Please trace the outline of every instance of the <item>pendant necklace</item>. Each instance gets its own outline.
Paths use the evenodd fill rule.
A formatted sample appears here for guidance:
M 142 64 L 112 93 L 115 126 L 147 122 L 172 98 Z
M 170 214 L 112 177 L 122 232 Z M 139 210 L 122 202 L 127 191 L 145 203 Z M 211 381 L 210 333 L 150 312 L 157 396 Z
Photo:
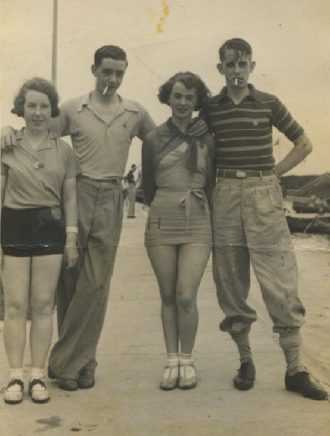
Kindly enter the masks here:
M 33 160 L 33 168 L 36 170 L 45 167 L 45 164 L 35 156 L 36 155 L 32 153 L 27 150 L 22 146 L 20 146 L 20 147 L 24 154 L 32 160 Z M 24 136 L 26 140 L 31 146 L 34 150 L 39 146 L 46 137 L 42 139 L 36 147 L 34 147 L 32 142 L 29 139 L 25 133 Z

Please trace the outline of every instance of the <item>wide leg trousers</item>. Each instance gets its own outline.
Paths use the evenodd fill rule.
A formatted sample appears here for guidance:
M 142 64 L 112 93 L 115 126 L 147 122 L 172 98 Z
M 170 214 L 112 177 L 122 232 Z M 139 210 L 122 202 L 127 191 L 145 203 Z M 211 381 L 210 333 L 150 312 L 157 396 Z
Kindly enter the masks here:
M 81 368 L 96 357 L 96 349 L 103 325 L 106 311 L 111 276 L 113 272 L 115 259 L 121 231 L 123 215 L 123 204 L 121 184 L 118 180 L 108 181 L 97 181 L 79 176 L 77 185 L 79 233 L 79 260 L 76 268 L 70 269 L 63 268 L 59 282 L 57 293 L 58 331 L 59 337 L 50 354 L 49 365 L 58 377 L 64 378 L 77 379 Z

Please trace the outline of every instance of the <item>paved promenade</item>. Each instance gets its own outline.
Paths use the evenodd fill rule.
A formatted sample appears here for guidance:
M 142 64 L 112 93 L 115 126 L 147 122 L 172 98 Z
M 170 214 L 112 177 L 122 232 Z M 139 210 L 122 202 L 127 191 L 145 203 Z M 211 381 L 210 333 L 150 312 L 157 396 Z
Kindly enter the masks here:
M 291 436 L 330 436 L 330 403 L 308 400 L 284 390 L 284 360 L 268 318 L 264 310 L 258 288 L 254 281 L 251 300 L 259 312 L 259 320 L 254 324 L 251 339 L 258 378 L 253 390 L 245 392 L 236 391 L 231 384 L 238 365 L 238 354 L 228 335 L 219 332 L 220 313 L 216 299 L 210 263 L 203 278 L 198 297 L 200 322 L 195 351 L 195 361 L 199 376 L 199 382 L 195 390 L 163 392 L 158 387 L 165 357 L 159 310 L 160 305 L 156 282 L 143 245 L 145 213 L 139 204 L 136 220 L 125 220 L 123 233 L 112 283 L 107 315 L 98 351 L 97 381 L 94 389 L 71 392 L 59 390 L 54 382 L 48 381 L 52 400 L 46 405 L 34 405 L 26 395 L 22 404 L 14 406 L 5 405 L 0 398 L 0 436 L 54 435 L 64 436 L 73 434 L 111 436 Z M 7 363 L 1 338 L 0 345 L 0 385 L 2 393 L 6 382 Z M 24 364 L 29 365 L 28 353 Z

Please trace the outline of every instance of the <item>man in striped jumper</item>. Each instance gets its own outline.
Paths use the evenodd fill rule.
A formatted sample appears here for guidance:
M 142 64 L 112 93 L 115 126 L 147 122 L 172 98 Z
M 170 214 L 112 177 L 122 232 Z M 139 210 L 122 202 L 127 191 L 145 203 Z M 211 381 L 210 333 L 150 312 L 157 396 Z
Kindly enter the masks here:
M 309 376 L 300 359 L 300 349 L 301 345 L 300 330 L 304 320 L 305 310 L 298 296 L 297 287 L 298 272 L 294 250 L 282 206 L 282 194 L 278 177 L 297 165 L 312 151 L 312 145 L 302 128 L 293 118 L 277 97 L 257 90 L 247 81 L 255 66 L 250 45 L 242 39 L 236 38 L 224 42 L 219 51 L 220 61 L 217 67 L 221 75 L 225 76 L 226 86 L 211 101 L 205 111 L 205 117 L 216 141 L 217 184 L 214 191 L 212 209 L 214 233 L 213 270 L 219 304 L 226 317 L 220 324 L 220 329 L 230 334 L 238 348 L 241 365 L 233 381 L 236 389 L 245 390 L 254 387 L 255 371 L 249 340 L 250 325 L 256 320 L 256 312 L 247 302 L 250 285 L 250 261 L 258 280 L 266 307 L 273 322 L 273 330 L 279 334 L 279 342 L 285 356 L 287 367 L 285 378 L 286 389 L 316 400 L 327 399 L 327 392 Z M 294 144 L 291 150 L 276 166 L 273 156 L 272 129 L 273 125 Z

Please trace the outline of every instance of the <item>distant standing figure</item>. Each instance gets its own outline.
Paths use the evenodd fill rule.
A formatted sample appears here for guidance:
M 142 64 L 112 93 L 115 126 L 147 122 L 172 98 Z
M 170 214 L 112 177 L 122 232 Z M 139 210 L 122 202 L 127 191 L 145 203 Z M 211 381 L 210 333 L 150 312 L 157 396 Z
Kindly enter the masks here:
M 159 387 L 164 390 L 170 390 L 175 388 L 188 389 L 196 387 L 197 379 L 192 353 L 198 326 L 197 292 L 210 255 L 212 240 L 211 221 L 208 198 L 212 188 L 214 176 L 213 165 L 213 138 L 208 132 L 206 124 L 199 118 L 192 118 L 193 112 L 200 109 L 208 100 L 210 94 L 202 80 L 191 72 L 175 74 L 160 89 L 158 99 L 171 107 L 172 117 L 149 133 L 142 147 L 142 175 L 145 203 L 150 206 L 145 234 L 145 243 L 152 266 L 157 277 L 161 298 L 161 315 L 167 354 L 165 369 Z
M 136 180 L 135 178 L 135 174 L 134 174 L 137 169 L 137 166 L 133 163 L 130 169 L 130 170 L 125 177 L 126 180 L 128 185 L 127 188 L 127 197 L 128 205 L 127 218 L 135 218 L 135 210 L 136 190 L 136 186 L 138 182 L 138 177 Z

